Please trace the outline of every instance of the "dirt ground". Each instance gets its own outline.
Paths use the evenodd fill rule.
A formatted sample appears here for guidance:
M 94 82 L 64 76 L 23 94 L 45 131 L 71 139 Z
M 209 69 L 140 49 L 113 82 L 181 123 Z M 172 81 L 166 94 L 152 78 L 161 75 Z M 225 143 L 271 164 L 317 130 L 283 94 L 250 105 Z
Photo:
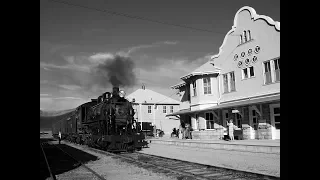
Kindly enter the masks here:
M 142 180 L 176 180 L 176 178 L 172 177 L 168 177 L 162 174 L 153 172 L 122 161 L 117 159 L 114 159 L 111 157 L 99 154 L 89 150 L 86 150 L 80 146 L 77 146 L 71 145 L 93 155 L 100 157 L 97 161 L 93 161 L 86 163 L 87 166 L 96 172 L 103 177 L 108 180 L 133 180 L 137 179 Z M 57 175 L 57 179 L 61 178 L 65 175 Z

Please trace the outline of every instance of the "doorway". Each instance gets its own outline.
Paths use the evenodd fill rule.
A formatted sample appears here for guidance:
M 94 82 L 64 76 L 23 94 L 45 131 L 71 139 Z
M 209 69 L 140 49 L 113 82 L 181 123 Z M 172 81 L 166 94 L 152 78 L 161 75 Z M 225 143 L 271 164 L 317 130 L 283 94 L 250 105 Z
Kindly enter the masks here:
M 272 129 L 272 139 L 280 139 L 280 104 L 271 104 L 270 107 L 270 114 Z
M 249 107 L 249 117 L 251 129 L 251 139 L 258 139 L 258 129 L 259 121 L 258 116 L 259 116 L 255 109 L 254 109 L 251 107 Z

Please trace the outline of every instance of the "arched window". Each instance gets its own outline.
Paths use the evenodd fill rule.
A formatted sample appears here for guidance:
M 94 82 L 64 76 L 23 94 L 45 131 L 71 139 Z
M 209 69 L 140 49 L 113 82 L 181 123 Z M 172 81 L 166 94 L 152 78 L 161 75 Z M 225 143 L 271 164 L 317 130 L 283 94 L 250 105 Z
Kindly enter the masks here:
M 247 35 L 245 30 L 244 32 L 244 42 L 248 41 L 247 40 Z
M 251 40 L 251 34 L 250 30 L 246 31 L 248 32 L 248 40 Z
M 243 38 L 242 40 L 243 36 L 241 34 L 240 36 L 240 44 L 244 43 L 243 42 Z

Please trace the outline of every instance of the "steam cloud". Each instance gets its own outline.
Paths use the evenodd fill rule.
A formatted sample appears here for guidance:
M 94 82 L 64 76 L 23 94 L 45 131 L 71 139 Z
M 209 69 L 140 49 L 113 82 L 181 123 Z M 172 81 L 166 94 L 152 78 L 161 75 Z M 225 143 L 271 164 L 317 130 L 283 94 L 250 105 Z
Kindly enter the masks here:
M 125 57 L 118 55 L 117 55 L 112 58 L 109 58 L 101 64 L 100 64 L 96 67 L 97 73 L 103 76 L 103 79 L 107 79 L 113 86 L 120 87 L 118 86 L 129 87 L 135 85 L 136 81 L 136 77 L 134 71 L 133 72 L 135 65 L 133 61 L 130 57 Z

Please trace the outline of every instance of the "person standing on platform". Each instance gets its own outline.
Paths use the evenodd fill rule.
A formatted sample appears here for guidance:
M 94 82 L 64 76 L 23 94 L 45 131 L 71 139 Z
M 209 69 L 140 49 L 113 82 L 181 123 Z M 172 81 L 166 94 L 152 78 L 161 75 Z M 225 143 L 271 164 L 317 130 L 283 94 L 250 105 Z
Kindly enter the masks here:
M 58 134 L 59 138 L 58 136 L 59 140 L 59 145 L 61 141 L 61 132 L 59 130 L 59 136 Z
M 233 141 L 234 139 L 234 131 L 235 125 L 234 127 L 233 121 L 231 118 L 229 122 L 231 123 L 229 123 L 227 122 L 228 129 L 228 133 L 230 138 L 230 141 Z
M 179 128 L 179 139 L 183 139 L 183 132 L 184 134 L 183 130 L 182 125 L 180 125 Z

